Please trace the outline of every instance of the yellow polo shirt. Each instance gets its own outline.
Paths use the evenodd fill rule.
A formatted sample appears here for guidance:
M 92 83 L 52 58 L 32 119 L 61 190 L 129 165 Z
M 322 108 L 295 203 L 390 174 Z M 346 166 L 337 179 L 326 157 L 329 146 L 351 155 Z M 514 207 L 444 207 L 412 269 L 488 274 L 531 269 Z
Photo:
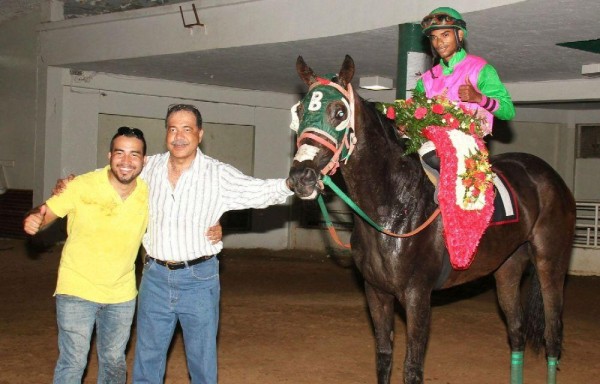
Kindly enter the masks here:
M 134 262 L 137 256 L 142 237 L 145 232 L 148 220 L 148 186 L 139 176 L 134 191 L 123 201 L 108 179 L 109 165 L 107 167 L 76 177 L 60 195 L 51 197 L 46 203 L 49 209 L 59 217 L 67 216 L 67 239 L 63 249 L 58 274 L 58 280 L 55 294 L 64 294 L 76 296 L 94 302 L 106 304 L 120 303 L 134 299 L 137 293 Z

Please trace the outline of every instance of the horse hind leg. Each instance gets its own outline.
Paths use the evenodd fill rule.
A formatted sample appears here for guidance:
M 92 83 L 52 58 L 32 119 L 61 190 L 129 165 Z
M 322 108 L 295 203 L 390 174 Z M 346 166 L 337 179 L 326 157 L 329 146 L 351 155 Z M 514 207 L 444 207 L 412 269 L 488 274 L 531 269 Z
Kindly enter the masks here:
M 561 356 L 563 335 L 563 327 L 562 314 L 564 302 L 564 282 L 566 275 L 566 266 L 564 274 L 557 271 L 554 273 L 548 273 L 543 269 L 538 272 L 541 288 L 541 293 L 543 297 L 543 308 L 545 320 L 544 338 L 548 367 L 547 384 L 556 384 L 556 373 L 558 366 L 558 362 Z
M 553 233 L 542 232 L 547 235 L 531 241 L 534 252 L 534 263 L 537 275 L 539 292 L 543 302 L 543 338 L 548 364 L 548 384 L 555 384 L 557 367 L 561 354 L 563 330 L 562 316 L 564 300 L 564 286 L 569 264 L 571 250 L 572 226 L 567 222 L 565 232 L 560 234 Z M 535 320 L 535 314 L 531 317 Z M 530 323 L 535 324 L 534 320 Z M 553 226 L 557 224 L 549 224 Z M 544 228 L 552 228 L 547 226 Z
M 564 276 L 557 276 L 551 279 L 542 271 L 543 277 L 538 270 L 534 277 L 537 281 L 533 280 L 531 289 L 536 291 L 537 303 L 529 303 L 530 306 L 537 309 L 529 311 L 527 318 L 527 337 L 535 351 L 539 351 L 544 343 L 547 360 L 547 384 L 556 384 L 556 374 L 561 353 L 563 328 L 562 317 Z
M 378 384 L 390 384 L 393 353 L 393 342 L 394 310 L 395 296 L 379 291 L 367 282 L 365 282 L 365 293 L 374 329 L 376 341 L 376 349 L 377 379 Z
M 511 384 L 523 384 L 523 355 L 525 347 L 525 335 L 523 323 L 523 312 L 521 302 L 521 283 L 522 277 L 529 263 L 530 258 L 528 245 L 524 244 L 513 253 L 495 273 L 498 301 L 506 319 L 509 343 L 511 348 Z

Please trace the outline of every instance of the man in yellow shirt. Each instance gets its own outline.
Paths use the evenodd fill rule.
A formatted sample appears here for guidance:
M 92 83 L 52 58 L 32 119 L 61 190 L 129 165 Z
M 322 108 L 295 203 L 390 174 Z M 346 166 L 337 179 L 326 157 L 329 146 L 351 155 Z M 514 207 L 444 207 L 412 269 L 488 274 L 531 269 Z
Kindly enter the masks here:
M 112 138 L 108 155 L 109 163 L 107 167 L 76 177 L 60 195 L 53 196 L 40 206 L 33 209 L 24 222 L 24 231 L 32 236 L 59 217 L 68 216 L 67 232 L 68 236 L 64 246 L 58 273 L 57 287 L 55 292 L 58 329 L 59 356 L 54 375 L 54 383 L 80 383 L 85 369 L 94 325 L 96 330 L 99 366 L 98 383 L 126 383 L 126 371 L 125 348 L 129 338 L 137 294 L 134 263 L 148 220 L 148 187 L 138 176 L 142 170 L 146 153 L 146 143 L 141 130 L 122 126 Z

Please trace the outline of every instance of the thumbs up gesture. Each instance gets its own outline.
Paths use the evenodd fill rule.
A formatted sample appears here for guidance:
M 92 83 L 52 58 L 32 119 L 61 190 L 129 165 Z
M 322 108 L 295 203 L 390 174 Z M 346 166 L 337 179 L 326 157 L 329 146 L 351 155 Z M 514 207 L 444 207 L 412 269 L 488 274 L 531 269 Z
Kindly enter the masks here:
M 465 81 L 465 83 L 459 86 L 458 93 L 460 100 L 464 102 L 480 103 L 482 99 L 482 95 L 478 92 L 472 84 L 467 74 Z
M 24 221 L 24 230 L 27 234 L 31 235 L 35 235 L 39 231 L 42 226 L 45 217 L 47 212 L 47 207 L 44 203 L 43 205 L 39 206 L 31 211 Z

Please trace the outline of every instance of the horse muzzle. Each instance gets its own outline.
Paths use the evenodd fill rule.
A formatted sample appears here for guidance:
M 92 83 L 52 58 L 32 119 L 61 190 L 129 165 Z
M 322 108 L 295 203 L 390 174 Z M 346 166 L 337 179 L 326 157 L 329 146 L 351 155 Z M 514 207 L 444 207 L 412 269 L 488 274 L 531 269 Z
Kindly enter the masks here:
M 323 183 L 320 179 L 318 174 L 313 168 L 292 168 L 289 175 L 292 183 L 292 189 L 299 198 L 305 200 L 314 200 L 323 191 L 324 187 Z

